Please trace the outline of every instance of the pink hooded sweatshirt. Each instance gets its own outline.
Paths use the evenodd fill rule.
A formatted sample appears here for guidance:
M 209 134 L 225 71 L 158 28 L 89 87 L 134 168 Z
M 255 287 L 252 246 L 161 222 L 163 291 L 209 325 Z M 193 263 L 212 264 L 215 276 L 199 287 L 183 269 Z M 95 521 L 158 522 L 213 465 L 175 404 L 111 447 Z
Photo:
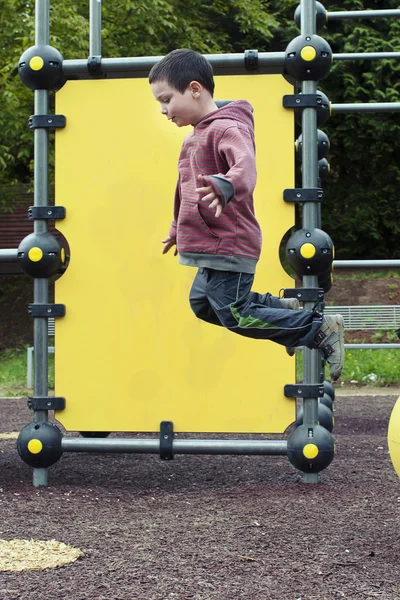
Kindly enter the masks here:
M 233 101 L 214 112 L 207 115 L 195 125 L 194 130 L 184 139 L 178 163 L 179 177 L 175 195 L 174 218 L 169 235 L 176 238 L 180 264 L 211 268 L 219 270 L 254 273 L 261 249 L 261 230 L 254 214 L 253 193 L 256 181 L 253 107 L 246 101 Z M 223 211 L 219 218 L 215 218 L 215 209 L 209 209 L 210 202 L 202 202 L 200 194 L 194 190 L 203 184 L 197 179 L 200 174 L 204 176 L 207 183 L 212 186 L 223 202 Z

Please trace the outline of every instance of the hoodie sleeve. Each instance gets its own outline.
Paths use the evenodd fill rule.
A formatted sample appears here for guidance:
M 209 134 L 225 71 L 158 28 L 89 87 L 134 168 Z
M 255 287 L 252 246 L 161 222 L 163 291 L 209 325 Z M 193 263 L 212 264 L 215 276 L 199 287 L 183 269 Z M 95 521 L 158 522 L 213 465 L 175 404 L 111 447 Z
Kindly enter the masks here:
M 212 186 L 214 190 L 221 199 L 224 205 L 233 200 L 239 201 L 247 197 L 253 193 L 256 183 L 256 179 L 255 148 L 253 139 L 247 130 L 237 127 L 230 127 L 223 134 L 218 145 L 218 151 L 227 164 L 229 168 L 226 173 L 220 173 L 204 177 L 208 184 Z
M 171 224 L 171 226 L 169 232 L 169 237 L 174 238 L 176 239 L 177 233 L 177 224 L 179 213 L 181 201 L 180 194 L 180 179 L 178 179 L 178 181 L 176 185 L 174 203 L 174 219 Z

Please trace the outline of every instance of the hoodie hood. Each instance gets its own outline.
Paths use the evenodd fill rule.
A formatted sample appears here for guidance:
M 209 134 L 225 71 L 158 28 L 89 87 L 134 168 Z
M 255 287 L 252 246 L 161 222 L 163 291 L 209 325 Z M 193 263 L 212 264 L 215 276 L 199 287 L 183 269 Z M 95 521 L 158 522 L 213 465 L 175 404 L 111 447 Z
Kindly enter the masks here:
M 242 123 L 252 130 L 254 130 L 253 108 L 251 104 L 243 99 L 238 101 L 232 101 L 218 109 L 218 110 L 208 114 L 195 125 L 196 130 L 202 129 L 209 126 L 214 121 L 227 119 Z

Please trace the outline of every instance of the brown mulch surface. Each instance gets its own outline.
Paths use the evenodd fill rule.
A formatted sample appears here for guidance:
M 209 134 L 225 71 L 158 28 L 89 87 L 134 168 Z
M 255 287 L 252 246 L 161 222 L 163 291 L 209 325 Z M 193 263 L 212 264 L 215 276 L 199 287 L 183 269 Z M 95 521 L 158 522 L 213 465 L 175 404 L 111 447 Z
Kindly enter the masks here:
M 48 487 L 36 489 L 31 485 L 31 470 L 19 460 L 13 439 L 0 439 L 0 539 L 16 538 L 60 541 L 83 550 L 84 556 L 67 566 L 39 571 L 0 572 L 0 599 L 45 600 L 64 598 L 71 600 L 230 600 L 234 599 L 259 600 L 397 600 L 400 596 L 400 555 L 399 538 L 400 482 L 391 465 L 386 440 L 389 417 L 397 395 L 336 397 L 335 434 L 337 454 L 332 464 L 322 473 L 318 484 L 303 484 L 301 476 L 284 457 L 177 456 L 173 462 L 162 462 L 157 457 L 145 455 L 66 454 L 50 470 Z M 24 400 L 4 400 L 0 401 L 0 432 L 17 431 L 32 419 Z

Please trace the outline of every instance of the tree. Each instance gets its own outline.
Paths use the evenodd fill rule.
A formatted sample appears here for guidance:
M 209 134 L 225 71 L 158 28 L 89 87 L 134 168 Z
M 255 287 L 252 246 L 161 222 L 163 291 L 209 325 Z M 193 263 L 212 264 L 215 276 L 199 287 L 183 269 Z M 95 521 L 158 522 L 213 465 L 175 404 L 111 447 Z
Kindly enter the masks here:
M 103 3 L 102 20 L 102 55 L 108 57 L 162 55 L 176 47 L 188 47 L 203 53 L 231 52 L 251 45 L 250 41 L 270 39 L 279 22 L 267 12 L 267 3 L 250 0 L 217 0 L 210 4 L 197 0 L 189 2 L 182 0 L 108 0 Z M 27 0 L 3 0 L 0 18 L 0 30 L 4 33 L 0 48 L 0 91 L 3 102 L 0 108 L 0 183 L 30 183 L 32 176 L 33 136 L 27 125 L 27 119 L 33 112 L 33 93 L 22 84 L 17 73 L 17 62 L 23 51 L 34 44 L 34 3 Z M 59 0 L 51 3 L 50 43 L 60 51 L 65 59 L 88 57 L 89 50 L 89 0 Z
M 400 132 L 400 113 L 392 113 L 350 113 L 333 115 L 322 129 L 328 134 L 331 144 L 329 159 L 331 166 L 331 174 L 324 184 L 325 198 L 322 211 L 323 227 L 337 243 L 336 258 L 342 259 L 381 258 L 399 258 L 397 241 L 400 233 L 400 196 L 399 189 L 400 173 L 398 143 Z M 332 103 L 400 102 L 399 61 L 394 59 L 376 60 L 335 61 L 328 77 L 320 82 L 318 88 L 326 94 Z M 377 52 L 400 52 L 400 20 L 392 18 L 333 21 L 317 33 L 329 42 L 334 53 Z M 293 22 L 293 14 L 298 4 L 297 0 L 274 1 L 273 6 L 279 14 L 280 27 L 276 32 L 271 46 L 272 50 L 284 49 L 289 41 L 300 33 Z M 342 2 L 329 3 L 329 12 L 348 10 L 383 9 L 398 8 L 398 0 L 346 0 Z
M 400 131 L 400 114 L 334 114 L 324 127 L 331 140 L 330 160 L 332 172 L 324 186 L 326 198 L 323 208 L 323 226 L 337 243 L 337 258 L 383 258 L 398 257 L 397 240 L 400 233 L 399 165 L 397 148 Z M 257 48 L 261 51 L 283 51 L 291 39 L 300 33 L 292 18 L 299 1 L 296 0 L 177 0 L 103 0 L 103 57 L 162 55 L 177 47 L 188 47 L 203 53 L 241 52 L 247 48 Z M 1 0 L 0 29 L 3 35 L 0 45 L 0 91 L 3 102 L 0 106 L 0 184 L 32 181 L 33 135 L 26 125 L 28 116 L 33 113 L 33 93 L 22 85 L 17 73 L 17 61 L 23 50 L 34 44 L 34 7 L 30 0 Z M 400 101 L 399 63 L 393 60 L 364 61 L 335 61 L 329 75 L 318 87 L 335 103 Z M 353 52 L 400 51 L 400 21 L 395 19 L 333 21 L 319 33 L 330 43 L 334 53 Z M 89 50 L 89 0 L 58 0 L 51 3 L 51 42 L 67 59 L 87 57 Z M 396 8 L 399 0 L 346 0 L 329 4 L 329 11 Z

